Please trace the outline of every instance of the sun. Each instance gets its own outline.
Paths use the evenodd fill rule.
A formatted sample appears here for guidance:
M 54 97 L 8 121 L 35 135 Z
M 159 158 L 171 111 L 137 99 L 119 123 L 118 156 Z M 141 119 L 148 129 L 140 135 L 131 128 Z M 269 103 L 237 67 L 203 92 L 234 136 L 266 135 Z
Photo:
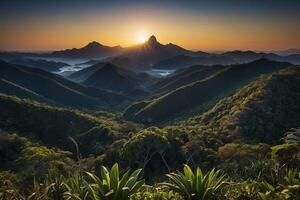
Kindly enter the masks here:
M 135 40 L 136 40 L 137 43 L 144 43 L 148 38 L 148 34 L 147 34 L 143 31 L 137 31 Z

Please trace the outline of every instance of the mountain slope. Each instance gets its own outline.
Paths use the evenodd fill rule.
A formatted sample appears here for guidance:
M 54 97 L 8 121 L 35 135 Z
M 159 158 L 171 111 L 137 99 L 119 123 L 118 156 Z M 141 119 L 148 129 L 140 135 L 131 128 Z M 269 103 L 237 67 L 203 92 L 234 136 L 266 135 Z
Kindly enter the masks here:
M 67 137 L 72 136 L 75 138 L 81 138 L 77 140 L 81 147 L 88 146 L 90 150 L 82 153 L 87 153 L 91 152 L 92 147 L 98 143 L 106 144 L 111 142 L 112 139 L 118 130 L 115 130 L 114 126 L 111 126 L 104 121 L 89 115 L 75 111 L 49 106 L 26 100 L 19 99 L 19 98 L 6 95 L 0 93 L 0 128 L 9 131 L 16 131 L 28 137 L 32 137 L 39 140 L 48 145 L 64 148 L 64 149 L 68 148 L 72 145 Z M 91 132 L 92 129 L 97 129 L 85 137 L 81 137 L 87 132 Z
M 11 82 L 3 79 L 0 79 L 0 93 L 2 93 L 10 95 L 17 96 L 21 98 L 25 98 L 30 99 L 41 102 L 50 103 L 54 103 L 40 95 L 28 89 Z
M 218 66 L 202 66 L 196 65 L 188 68 L 183 68 L 185 69 L 178 70 L 171 75 L 163 79 L 158 81 L 152 85 L 150 87 L 153 92 L 158 93 L 163 92 L 170 91 L 193 82 L 201 80 L 208 77 L 212 75 L 220 70 L 227 68 L 229 66 L 216 65 Z
M 122 92 L 128 92 L 136 88 L 140 87 L 138 80 L 135 78 L 135 74 L 129 70 L 123 69 L 109 63 L 108 63 L 93 72 L 83 83 L 88 86 L 115 91 Z
M 73 73 L 70 76 L 66 77 L 77 82 L 83 82 L 87 79 L 94 73 L 98 70 L 100 69 L 108 63 L 97 63 L 90 67 L 88 67 Z
M 91 42 L 85 46 L 81 48 L 66 49 L 66 50 L 52 52 L 52 53 L 47 56 L 49 56 L 53 57 L 72 58 L 102 58 L 110 56 L 113 56 L 118 54 L 122 51 L 122 47 L 119 46 L 111 47 L 100 44 L 94 41 L 95 42 Z
M 225 68 L 206 78 L 181 87 L 164 95 L 148 101 L 136 103 L 127 109 L 124 114 L 124 117 L 130 120 L 146 123 L 161 123 L 171 119 L 192 109 L 195 111 L 196 109 L 205 110 L 218 99 L 232 93 L 237 89 L 248 83 L 256 78 L 261 74 L 268 73 L 290 66 L 289 63 L 270 61 L 265 59 L 261 59 L 248 64 L 236 65 Z
M 217 103 L 214 107 L 204 114 L 191 118 L 188 120 L 178 124 L 182 127 L 189 127 L 190 129 L 207 130 L 212 130 L 218 134 L 228 138 L 231 137 L 241 137 L 251 141 L 256 141 L 270 143 L 277 141 L 283 137 L 284 132 L 292 128 L 300 126 L 300 67 L 291 67 L 269 75 L 265 75 L 244 87 L 233 95 L 223 99 Z
M 47 99 L 58 104 L 77 107 L 86 108 L 99 107 L 104 106 L 108 106 L 116 104 L 120 104 L 124 99 L 122 96 L 109 92 L 83 86 L 79 84 L 70 81 L 61 77 L 39 69 L 29 68 L 17 65 L 10 64 L 0 60 L 0 78 L 4 79 L 10 82 L 27 89 Z

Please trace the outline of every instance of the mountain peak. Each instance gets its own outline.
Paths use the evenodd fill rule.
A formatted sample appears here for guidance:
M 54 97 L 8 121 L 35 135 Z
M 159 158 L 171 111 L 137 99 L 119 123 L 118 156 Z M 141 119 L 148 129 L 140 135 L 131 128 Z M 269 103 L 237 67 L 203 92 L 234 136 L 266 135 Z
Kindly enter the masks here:
M 148 43 L 153 44 L 158 43 L 156 38 L 153 34 L 148 40 Z
M 100 47 L 103 46 L 99 43 L 95 41 L 93 41 L 89 43 L 84 47 L 93 48 L 97 47 L 95 48 Z

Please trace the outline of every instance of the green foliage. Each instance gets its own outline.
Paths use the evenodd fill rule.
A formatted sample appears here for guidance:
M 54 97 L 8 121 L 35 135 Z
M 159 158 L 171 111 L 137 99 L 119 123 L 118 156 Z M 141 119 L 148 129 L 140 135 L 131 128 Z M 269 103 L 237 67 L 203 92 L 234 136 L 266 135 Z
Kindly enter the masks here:
M 89 188 L 92 194 L 94 200 L 129 200 L 130 195 L 135 193 L 144 185 L 144 181 L 139 179 L 138 177 L 141 171 L 142 170 L 137 170 L 132 173 L 127 172 L 120 177 L 118 164 L 115 164 L 110 171 L 104 167 L 102 169 L 101 178 L 100 178 L 93 174 L 87 173 L 94 183 L 90 184 Z
M 71 169 L 74 164 L 73 160 L 70 157 L 72 154 L 68 152 L 53 148 L 48 148 L 44 146 L 29 146 L 22 150 L 21 154 L 15 162 L 16 164 L 16 169 L 26 176 L 30 179 L 34 176 L 40 177 L 44 177 L 48 171 L 52 171 L 61 173 L 65 173 Z
M 169 146 L 169 142 L 166 136 L 166 132 L 156 127 L 150 127 L 146 129 L 145 129 L 134 135 L 124 144 L 123 152 L 124 156 L 128 159 L 130 163 L 135 162 L 144 169 L 148 163 L 152 158 L 155 154 L 159 154 L 163 160 L 163 155 L 166 150 Z
M 249 176 L 255 175 L 261 171 L 263 167 L 266 169 L 268 163 L 259 163 L 260 161 L 265 162 L 265 160 L 270 158 L 271 149 L 269 145 L 265 144 L 253 144 L 255 145 L 247 144 L 243 144 L 229 143 L 218 148 L 218 157 L 221 162 L 221 167 L 228 173 L 233 175 L 237 173 L 241 174 L 249 174 Z M 259 167 L 263 164 L 262 168 Z
M 21 137 L 16 134 L 10 134 L 3 132 L 0 130 L 0 168 L 12 169 L 13 163 L 20 155 L 22 150 L 28 146 L 31 145 L 31 142 L 27 139 L 23 137 Z
M 81 173 L 77 173 L 71 177 L 64 182 L 63 185 L 65 186 L 65 190 L 66 190 L 63 194 L 65 199 L 70 200 L 86 200 L 91 199 L 89 191 L 89 187 L 90 187 L 88 183 L 85 179 L 83 175 Z
M 224 187 L 226 184 L 226 179 L 224 175 L 222 175 L 220 171 L 214 169 L 208 172 L 204 175 L 200 168 L 197 168 L 195 174 L 188 165 L 184 165 L 184 173 L 172 173 L 167 175 L 169 179 L 169 183 L 162 183 L 163 186 L 165 186 L 171 190 L 177 192 L 189 200 L 196 200 L 200 199 L 204 200 L 211 199 L 216 199 L 219 193 Z
M 241 142 L 241 140 L 253 143 L 262 142 L 270 144 L 278 142 L 283 136 L 285 131 L 293 127 L 297 127 L 300 123 L 300 105 L 299 107 L 300 98 L 298 94 L 300 91 L 300 67 L 290 67 L 275 73 L 262 76 L 257 80 L 244 87 L 231 96 L 221 100 L 211 109 L 208 112 L 198 115 L 176 125 L 178 127 L 199 133 L 206 131 L 212 134 L 218 134 L 218 138 L 222 139 L 226 144 L 234 141 Z

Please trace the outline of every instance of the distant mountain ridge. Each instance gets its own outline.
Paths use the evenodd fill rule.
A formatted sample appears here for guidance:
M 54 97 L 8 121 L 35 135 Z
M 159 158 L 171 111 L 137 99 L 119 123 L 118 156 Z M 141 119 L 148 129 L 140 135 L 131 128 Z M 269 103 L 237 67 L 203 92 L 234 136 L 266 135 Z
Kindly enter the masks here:
M 111 47 L 103 45 L 97 42 L 93 41 L 94 42 L 91 42 L 85 46 L 81 48 L 66 49 L 66 50 L 59 51 L 55 51 L 48 55 L 52 57 L 72 58 L 103 58 L 111 56 L 114 56 L 120 53 L 123 49 L 122 47 L 118 46 Z
M 22 65 L 29 67 L 36 68 L 37 68 L 51 72 L 59 72 L 61 67 L 70 66 L 69 64 L 62 62 L 50 61 L 39 59 L 23 59 L 19 58 L 21 59 L 14 59 L 8 62 L 15 64 Z
M 91 60 L 80 64 L 95 64 L 98 62 L 109 62 L 122 68 L 126 68 L 132 70 L 137 70 L 142 71 L 149 70 L 153 68 L 162 69 L 178 69 L 194 65 L 213 65 L 220 64 L 224 65 L 248 63 L 261 58 L 266 58 L 277 61 L 288 62 L 295 64 L 300 64 L 300 56 L 299 49 L 289 49 L 285 51 L 268 51 L 264 52 L 246 51 L 241 51 L 237 50 L 220 53 L 209 53 L 201 51 L 192 51 L 171 43 L 165 44 L 160 43 L 153 34 L 148 40 L 143 43 L 128 47 L 114 46 L 109 46 L 103 45 L 95 41 L 88 43 L 87 45 L 80 48 L 75 48 L 57 51 L 50 53 L 10 53 L 0 52 L 0 59 L 11 59 L 30 56 L 31 57 L 45 57 L 71 59 L 87 59 Z
M 300 64 L 300 54 L 284 55 L 279 55 L 272 53 L 259 53 L 252 51 L 232 51 L 219 54 L 208 54 L 192 56 L 182 55 L 176 56 L 156 63 L 153 67 L 159 69 L 178 69 L 188 67 L 192 65 L 212 65 L 221 64 L 225 65 L 232 64 L 240 64 L 244 63 L 251 62 L 258 59 L 265 58 L 276 61 L 287 62 L 294 64 Z
M 292 48 L 284 50 L 269 51 L 268 52 L 277 54 L 282 55 L 287 55 L 300 54 L 300 49 L 298 48 Z
M 278 52 L 280 55 L 275 54 L 277 51 L 271 52 L 240 51 L 239 50 L 220 53 L 208 53 L 200 51 L 193 51 L 185 49 L 177 45 L 171 43 L 165 44 L 161 44 L 153 34 L 148 40 L 143 43 L 125 48 L 119 46 L 113 47 L 104 46 L 96 42 L 92 42 L 80 49 L 70 49 L 61 51 L 53 52 L 51 56 L 82 58 L 89 58 L 94 59 L 98 58 L 99 62 L 109 62 L 123 68 L 134 70 L 144 70 L 153 68 L 162 69 L 178 69 L 198 64 L 203 65 L 207 65 L 224 64 L 222 65 L 247 63 L 262 58 L 266 58 L 277 61 L 288 62 L 295 64 L 300 64 L 300 55 L 297 49 L 291 49 L 286 51 L 286 53 Z M 97 61 L 92 62 L 94 65 Z M 289 53 L 295 53 L 290 55 Z

